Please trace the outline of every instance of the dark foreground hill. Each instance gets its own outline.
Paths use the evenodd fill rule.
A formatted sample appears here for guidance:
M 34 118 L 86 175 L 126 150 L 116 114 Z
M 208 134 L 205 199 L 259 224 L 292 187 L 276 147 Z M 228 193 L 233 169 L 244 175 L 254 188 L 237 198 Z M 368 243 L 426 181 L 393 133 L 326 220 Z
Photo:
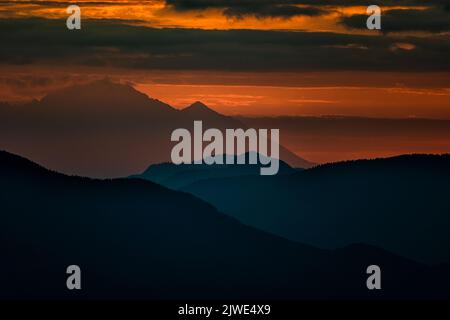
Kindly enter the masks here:
M 360 242 L 378 246 L 407 257 L 426 263 L 450 262 L 450 203 L 449 199 L 450 181 L 450 155 L 411 155 L 384 159 L 352 161 L 326 165 L 288 175 L 280 175 L 271 177 L 249 176 L 236 178 L 214 179 L 199 181 L 183 189 L 209 202 L 222 211 L 245 223 L 287 238 L 323 248 L 336 248 Z
M 152 183 L 136 179 L 114 180 L 95 180 L 66 176 L 48 171 L 24 159 L 4 152 L 0 152 L 0 250 L 2 259 L 0 265 L 0 298 L 245 298 L 400 298 L 417 297 L 428 298 L 449 296 L 448 266 L 427 267 L 370 246 L 355 245 L 336 251 L 321 250 L 282 239 L 243 225 L 233 219 L 221 214 L 208 204 L 190 195 L 170 190 Z M 382 291 L 375 292 L 366 290 L 366 267 L 371 264 L 379 264 L 382 270 Z M 82 290 L 73 292 L 66 289 L 66 267 L 73 264 L 80 265 L 82 272 Z

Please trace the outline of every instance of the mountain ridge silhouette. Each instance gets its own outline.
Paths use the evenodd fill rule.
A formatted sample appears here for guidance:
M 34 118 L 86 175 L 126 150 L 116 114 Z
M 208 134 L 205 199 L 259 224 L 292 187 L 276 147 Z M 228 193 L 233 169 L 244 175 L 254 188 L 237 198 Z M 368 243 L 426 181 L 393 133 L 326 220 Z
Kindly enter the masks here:
M 24 158 L 0 151 L 0 193 L 2 197 L 0 216 L 1 254 L 0 274 L 8 275 L 1 280 L 0 297 L 4 299 L 209 299 L 307 298 L 311 299 L 346 298 L 373 299 L 391 298 L 400 299 L 415 297 L 448 297 L 448 268 L 424 266 L 372 246 L 358 245 L 338 250 L 324 250 L 286 240 L 246 226 L 223 214 L 207 203 L 186 193 L 171 190 L 140 179 L 112 179 L 100 180 L 68 176 L 47 170 Z M 365 288 L 366 266 L 378 262 L 384 270 L 382 292 L 371 292 Z M 73 264 L 80 265 L 82 272 L 82 291 L 70 292 L 65 286 L 66 267 Z
M 408 155 L 383 159 L 350 161 L 328 164 L 290 174 L 270 177 L 246 176 L 237 178 L 231 177 L 197 181 L 180 189 L 197 196 L 212 204 L 220 210 L 238 219 L 244 223 L 287 238 L 324 248 L 335 248 L 357 242 L 372 244 L 425 263 L 450 262 L 450 239 L 446 231 L 450 226 L 450 205 L 447 200 L 446 192 L 450 189 L 450 154 L 443 155 Z M 231 202 L 226 200 L 231 198 L 235 200 Z

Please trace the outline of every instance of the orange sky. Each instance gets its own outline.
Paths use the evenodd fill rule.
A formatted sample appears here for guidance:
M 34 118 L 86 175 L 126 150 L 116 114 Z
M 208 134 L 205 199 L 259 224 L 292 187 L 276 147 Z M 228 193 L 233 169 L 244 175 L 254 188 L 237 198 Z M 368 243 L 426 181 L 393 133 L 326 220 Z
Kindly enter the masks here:
M 264 72 L 186 71 L 129 70 L 107 67 L 54 67 L 44 64 L 3 66 L 0 72 L 0 91 L 3 100 L 20 101 L 41 97 L 50 90 L 76 82 L 108 76 L 120 81 L 130 81 L 136 88 L 152 97 L 162 100 L 176 107 L 181 108 L 199 100 L 221 113 L 235 115 L 342 115 L 380 117 L 409 117 L 450 118 L 450 77 L 449 73 L 415 72 L 321 72 Z M 247 17 L 240 19 L 225 17 L 221 9 L 180 12 L 168 7 L 163 0 L 139 1 L 115 1 L 116 5 L 109 5 L 86 0 L 77 2 L 82 8 L 83 19 L 120 19 L 132 24 L 161 28 L 240 29 L 325 31 L 336 33 L 353 33 L 380 36 L 378 32 L 349 30 L 337 21 L 340 17 L 355 14 L 365 14 L 366 6 L 345 7 L 329 7 L 330 13 L 314 17 L 298 16 L 288 19 Z M 67 17 L 65 1 L 53 1 L 56 5 L 39 5 L 34 2 L 9 1 L 0 6 L 0 18 L 6 19 L 15 18 L 39 17 L 49 19 Z M 412 51 L 417 48 L 406 40 L 392 46 L 389 50 Z M 39 76 L 49 80 L 41 84 L 27 83 L 28 79 Z M 382 10 L 393 10 L 401 7 L 389 7 Z M 430 36 L 415 32 L 416 36 Z
M 350 6 L 346 7 L 328 6 L 330 13 L 318 16 L 295 16 L 288 19 L 274 18 L 258 18 L 250 16 L 240 19 L 225 17 L 222 9 L 211 9 L 199 11 L 190 11 L 184 12 L 176 11 L 166 5 L 164 0 L 145 0 L 141 1 L 127 0 L 119 0 L 113 1 L 117 5 L 109 5 L 101 4 L 102 1 L 82 0 L 73 2 L 81 7 L 83 18 L 88 19 L 115 19 L 126 20 L 132 23 L 160 28 L 173 27 L 208 29 L 245 29 L 325 31 L 343 33 L 353 33 L 372 34 L 374 32 L 349 30 L 337 22 L 339 17 L 357 14 L 366 14 L 367 6 Z M 67 1 L 55 0 L 51 1 L 39 0 L 44 3 L 54 2 L 53 6 L 23 3 L 27 0 L 9 1 L 9 5 L 0 6 L 0 17 L 41 17 L 49 19 L 68 17 L 66 11 Z M 401 6 L 390 6 L 389 10 L 405 8 Z M 424 9 L 420 6 L 411 7 L 407 8 Z
M 136 88 L 152 97 L 162 100 L 180 109 L 196 101 L 201 101 L 217 111 L 225 114 L 236 115 L 266 115 L 270 116 L 281 115 L 337 115 L 398 118 L 406 117 L 441 118 L 450 119 L 450 89 L 416 89 L 397 87 L 334 87 L 306 87 L 258 86 L 200 85 L 146 84 L 138 84 Z

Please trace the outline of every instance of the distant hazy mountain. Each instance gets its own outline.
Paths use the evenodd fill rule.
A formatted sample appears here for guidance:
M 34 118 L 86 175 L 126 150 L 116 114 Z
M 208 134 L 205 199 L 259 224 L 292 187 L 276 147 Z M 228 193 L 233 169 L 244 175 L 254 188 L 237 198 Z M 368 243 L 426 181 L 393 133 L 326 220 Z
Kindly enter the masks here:
M 238 157 L 234 156 L 235 160 L 234 164 L 221 165 L 221 164 L 208 165 L 204 164 L 187 164 L 175 165 L 172 163 L 167 163 L 151 165 L 146 171 L 139 175 L 131 176 L 151 181 L 173 189 L 178 189 L 186 186 L 198 181 L 206 179 L 233 177 L 252 175 L 260 175 L 261 164 L 248 164 L 249 153 L 240 156 L 246 158 L 246 164 L 237 164 L 236 158 Z M 299 169 L 294 169 L 284 162 L 280 160 L 278 174 L 287 174 L 297 172 Z
M 449 297 L 448 266 L 427 267 L 370 246 L 355 245 L 336 251 L 323 250 L 282 239 L 243 225 L 235 220 L 217 212 L 212 206 L 188 194 L 169 190 L 161 186 L 138 179 L 98 180 L 66 176 L 46 170 L 24 159 L 4 152 L 0 152 L 0 249 L 2 260 L 0 267 L 1 282 L 0 298 L 62 298 L 83 299 L 106 298 L 173 298 L 184 299 L 207 298 L 372 298 Z M 367 290 L 365 286 L 367 276 L 366 267 L 377 263 L 382 269 L 382 290 L 377 292 Z M 82 291 L 70 291 L 66 289 L 66 267 L 73 264 L 80 265 L 82 272 Z
M 94 177 L 119 177 L 142 172 L 148 165 L 170 161 L 170 154 L 173 144 L 170 140 L 171 132 L 177 128 L 186 128 L 192 132 L 194 120 L 202 120 L 205 129 L 212 127 L 220 129 L 246 127 L 240 121 L 217 113 L 198 102 L 183 110 L 178 110 L 160 101 L 149 98 L 128 85 L 114 83 L 107 80 L 74 86 L 50 93 L 41 100 L 20 106 L 0 105 L 0 148 L 25 156 L 59 172 Z M 279 156 L 294 167 L 308 167 L 312 164 L 298 157 L 282 147 Z
M 233 177 L 198 181 L 181 189 L 191 193 L 211 203 L 220 210 L 247 224 L 290 239 L 325 248 L 335 248 L 358 242 L 372 244 L 422 262 L 433 263 L 450 262 L 450 203 L 449 199 L 450 181 L 450 155 L 412 155 L 385 159 L 353 161 L 326 165 L 292 174 L 268 177 L 258 176 Z

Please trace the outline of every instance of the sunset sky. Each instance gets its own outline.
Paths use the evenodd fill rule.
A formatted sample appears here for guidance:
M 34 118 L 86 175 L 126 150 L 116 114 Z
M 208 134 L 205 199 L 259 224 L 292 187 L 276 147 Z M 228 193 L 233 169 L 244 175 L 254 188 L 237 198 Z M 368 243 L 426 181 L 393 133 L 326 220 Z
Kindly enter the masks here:
M 74 1 L 82 10 L 82 30 L 69 31 L 65 25 L 67 1 L 0 1 L 0 100 L 19 102 L 39 98 L 56 88 L 107 76 L 115 80 L 132 83 L 135 87 L 149 95 L 181 108 L 199 100 L 222 113 L 236 115 L 342 115 L 403 118 L 417 117 L 450 119 L 450 7 L 446 0 L 383 0 L 375 1 L 382 9 L 382 32 L 366 30 L 366 7 L 362 1 L 350 0 L 155 0 L 151 1 Z

